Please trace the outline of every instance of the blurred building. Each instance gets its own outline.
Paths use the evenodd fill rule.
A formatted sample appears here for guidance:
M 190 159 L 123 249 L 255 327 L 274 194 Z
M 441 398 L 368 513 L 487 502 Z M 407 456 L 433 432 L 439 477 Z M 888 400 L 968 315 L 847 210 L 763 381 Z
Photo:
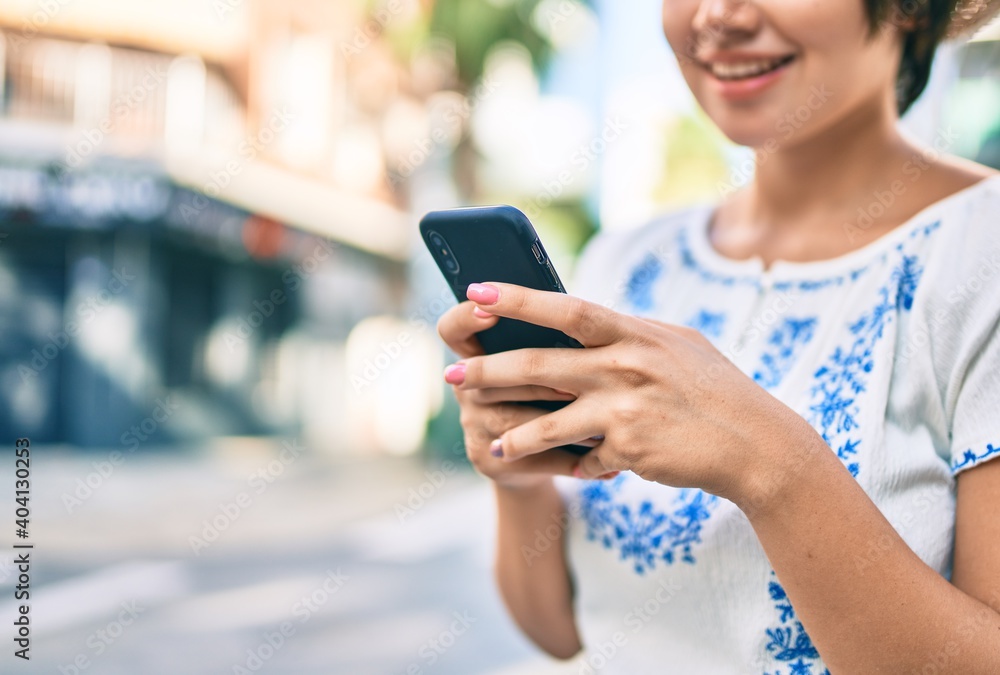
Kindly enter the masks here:
M 367 317 L 403 314 L 413 223 L 387 169 L 380 128 L 401 87 L 402 62 L 378 42 L 383 31 L 420 19 L 418 2 L 392 2 L 393 13 L 367 11 L 362 2 L 296 2 L 80 0 L 42 4 L 28 0 L 0 5 L 0 433 L 77 446 L 133 446 L 212 437 L 301 432 L 324 446 L 412 450 L 418 445 L 434 402 L 431 391 L 400 439 L 371 443 L 377 419 L 351 417 L 358 389 L 366 390 L 365 361 L 347 362 L 348 336 Z M 368 337 L 390 344 L 402 328 L 377 324 Z M 427 362 L 420 350 L 410 349 L 400 360 Z M 425 89 L 441 86 L 429 68 Z

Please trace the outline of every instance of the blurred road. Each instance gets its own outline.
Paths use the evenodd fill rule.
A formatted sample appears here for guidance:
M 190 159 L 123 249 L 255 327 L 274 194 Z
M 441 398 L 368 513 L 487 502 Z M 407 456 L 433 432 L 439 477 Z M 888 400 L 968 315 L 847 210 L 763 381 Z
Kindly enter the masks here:
M 385 675 L 546 674 L 568 672 L 538 655 L 507 618 L 493 586 L 489 568 L 493 514 L 486 483 L 463 469 L 447 473 L 412 460 L 377 460 L 340 463 L 286 450 L 282 464 L 279 445 L 239 438 L 209 449 L 127 455 L 115 466 L 108 453 L 68 454 L 56 448 L 35 448 L 32 480 L 31 665 L 11 656 L 14 579 L 9 542 L 0 549 L 0 614 L 3 634 L 0 673 L 182 674 L 186 675 L 246 673 Z M 10 473 L 4 466 L 0 474 L 6 491 Z

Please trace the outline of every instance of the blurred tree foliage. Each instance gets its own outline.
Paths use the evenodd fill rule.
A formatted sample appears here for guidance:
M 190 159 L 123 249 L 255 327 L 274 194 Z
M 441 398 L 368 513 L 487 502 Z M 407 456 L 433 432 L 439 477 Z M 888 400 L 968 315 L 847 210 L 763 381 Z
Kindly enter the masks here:
M 571 12 L 579 4 L 592 5 L 592 0 L 462 0 L 435 0 L 430 25 L 431 32 L 451 40 L 455 46 L 459 75 L 464 85 L 469 86 L 481 77 L 487 55 L 498 42 L 510 40 L 521 43 L 530 51 L 536 70 L 543 70 L 552 52 L 552 46 L 540 26 L 550 26 L 565 18 L 564 12 Z

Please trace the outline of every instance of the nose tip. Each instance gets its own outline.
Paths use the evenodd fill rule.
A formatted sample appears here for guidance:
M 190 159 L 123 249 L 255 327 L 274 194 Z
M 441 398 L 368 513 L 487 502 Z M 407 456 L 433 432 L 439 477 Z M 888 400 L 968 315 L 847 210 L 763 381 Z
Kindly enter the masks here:
M 725 42 L 741 36 L 752 35 L 760 29 L 761 15 L 753 0 L 702 0 L 692 22 L 692 27 L 695 31 L 697 43 L 701 44 L 709 41 L 716 42 Z

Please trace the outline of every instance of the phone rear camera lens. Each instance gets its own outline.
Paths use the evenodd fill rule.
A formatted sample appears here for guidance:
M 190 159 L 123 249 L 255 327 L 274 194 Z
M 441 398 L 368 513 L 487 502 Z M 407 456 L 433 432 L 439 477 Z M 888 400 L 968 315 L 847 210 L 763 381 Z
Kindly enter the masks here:
M 445 238 L 439 233 L 434 231 L 427 232 L 427 240 L 430 246 L 431 252 L 437 260 L 439 265 L 443 271 L 453 275 L 458 274 L 461 268 L 459 261 L 455 259 L 455 255 Z

